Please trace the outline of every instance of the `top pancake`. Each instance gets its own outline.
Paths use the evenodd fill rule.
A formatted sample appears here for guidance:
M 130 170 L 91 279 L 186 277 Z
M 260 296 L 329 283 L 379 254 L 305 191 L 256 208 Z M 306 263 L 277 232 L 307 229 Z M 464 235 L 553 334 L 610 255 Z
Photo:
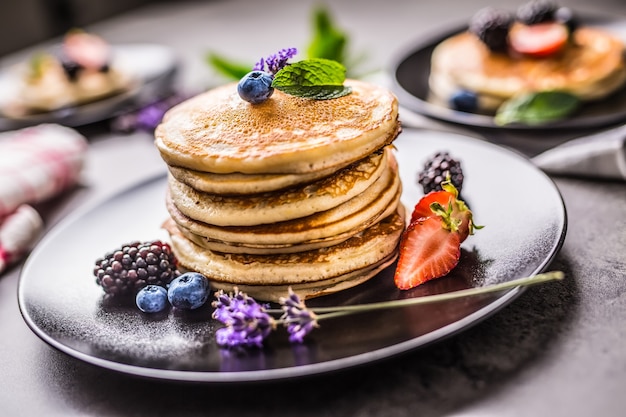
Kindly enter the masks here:
M 433 52 L 430 84 L 431 88 L 437 96 L 444 98 L 454 92 L 449 90 L 465 89 L 497 99 L 505 99 L 524 92 L 559 90 L 569 92 L 577 96 L 582 100 L 595 100 L 606 96 L 621 86 L 626 79 L 626 71 L 623 58 L 624 46 L 621 40 L 599 29 L 588 27 L 581 27 L 574 32 L 574 40 L 562 51 L 549 57 L 541 58 L 524 57 L 492 52 L 473 34 L 466 32 L 450 37 L 437 46 Z
M 249 174 L 294 174 L 309 173 L 334 167 L 341 168 L 392 142 L 399 132 L 397 98 L 385 88 L 356 80 L 347 80 L 344 84 L 352 87 L 352 93 L 332 100 L 311 100 L 288 95 L 276 90 L 270 99 L 260 104 L 250 104 L 239 97 L 235 82 L 218 87 L 184 102 L 169 110 L 155 132 L 155 142 L 164 160 L 169 165 L 218 174 L 240 173 Z

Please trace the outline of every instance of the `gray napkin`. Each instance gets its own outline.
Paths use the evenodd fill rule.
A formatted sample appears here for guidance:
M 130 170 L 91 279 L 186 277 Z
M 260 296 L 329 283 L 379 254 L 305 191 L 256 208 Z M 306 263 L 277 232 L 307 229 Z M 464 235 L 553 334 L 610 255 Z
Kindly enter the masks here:
M 533 157 L 532 160 L 537 166 L 548 174 L 619 180 L 626 180 L 626 124 L 613 129 L 576 139 L 571 140 Z

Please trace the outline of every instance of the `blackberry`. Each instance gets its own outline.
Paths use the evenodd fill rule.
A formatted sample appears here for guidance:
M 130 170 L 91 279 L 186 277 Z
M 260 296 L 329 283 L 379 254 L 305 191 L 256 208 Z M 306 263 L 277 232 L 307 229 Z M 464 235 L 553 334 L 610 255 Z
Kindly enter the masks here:
M 513 16 L 509 12 L 491 7 L 487 7 L 478 11 L 472 18 L 469 25 L 469 31 L 475 35 L 493 52 L 506 52 L 508 45 L 508 33 L 513 21 Z
M 78 79 L 78 75 L 79 71 L 83 69 L 80 65 L 72 61 L 64 60 L 66 61 L 61 61 L 61 64 L 66 75 L 68 80 L 72 82 L 74 82 Z
M 530 25 L 554 21 L 555 19 L 555 13 L 559 6 L 552 0 L 533 0 L 519 7 L 516 14 L 516 19 L 523 24 Z
M 107 294 L 116 295 L 136 294 L 140 290 L 148 285 L 157 285 L 165 287 L 175 278 L 181 274 L 177 269 L 177 261 L 168 244 L 158 240 L 144 242 L 134 241 L 123 245 L 115 250 L 107 253 L 103 257 L 96 260 L 93 272 L 96 278 L 96 283 L 102 287 Z
M 442 190 L 441 183 L 446 180 L 447 176 L 449 175 L 452 183 L 460 193 L 462 188 L 464 177 L 460 161 L 453 159 L 448 152 L 442 151 L 434 154 L 425 162 L 423 170 L 418 175 L 417 181 L 423 188 L 424 193 L 426 194 L 432 191 L 437 191 Z

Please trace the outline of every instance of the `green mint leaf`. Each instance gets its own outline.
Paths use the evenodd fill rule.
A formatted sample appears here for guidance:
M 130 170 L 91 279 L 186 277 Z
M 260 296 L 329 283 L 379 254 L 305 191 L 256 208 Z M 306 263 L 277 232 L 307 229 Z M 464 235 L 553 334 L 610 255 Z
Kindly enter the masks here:
M 580 100 L 575 96 L 566 92 L 552 91 L 523 94 L 512 98 L 504 102 L 498 109 L 495 116 L 495 123 L 501 126 L 513 123 L 520 123 L 530 125 L 538 125 L 562 119 L 570 115 L 580 107 Z
M 207 63 L 215 69 L 219 73 L 228 78 L 235 80 L 239 80 L 249 72 L 250 72 L 253 65 L 240 63 L 236 62 L 216 53 L 208 53 L 206 56 Z
M 291 95 L 319 100 L 336 98 L 347 95 L 352 91 L 351 88 L 343 86 L 346 70 L 344 66 L 338 62 L 326 59 L 316 58 L 296 62 L 285 67 L 276 73 L 272 85 L 272 87 Z
M 35 53 L 31 58 L 29 64 L 30 64 L 31 78 L 36 79 L 41 78 L 44 72 L 44 68 L 46 57 L 44 53 Z
M 309 58 L 321 58 L 333 60 L 343 64 L 345 64 L 347 44 L 348 44 L 348 36 L 334 22 L 328 9 L 323 6 L 318 6 L 313 10 L 312 21 L 312 26 L 313 34 L 307 50 L 307 54 Z
M 294 86 L 305 86 L 342 85 L 345 79 L 346 68 L 338 62 L 326 59 L 316 58 L 296 62 L 285 67 L 276 73 L 273 81 L 272 86 L 276 88 Z
M 348 86 L 339 85 L 322 85 L 320 86 L 289 86 L 275 87 L 287 94 L 304 98 L 319 100 L 325 100 L 338 98 L 349 94 L 352 92 L 352 88 Z

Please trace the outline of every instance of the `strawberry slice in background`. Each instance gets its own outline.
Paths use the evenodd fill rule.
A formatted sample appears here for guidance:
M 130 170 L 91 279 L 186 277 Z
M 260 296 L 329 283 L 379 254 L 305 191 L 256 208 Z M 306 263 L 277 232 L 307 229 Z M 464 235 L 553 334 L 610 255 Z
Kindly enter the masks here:
M 550 56 L 560 51 L 567 45 L 569 38 L 569 31 L 566 25 L 558 22 L 548 22 L 531 25 L 517 24 L 512 27 L 509 33 L 509 42 L 512 49 L 517 52 L 524 55 L 538 58 Z
M 99 36 L 81 31 L 77 30 L 69 32 L 65 37 L 63 44 L 64 52 L 71 60 L 87 69 L 99 70 L 107 64 L 111 55 L 111 49 L 109 44 Z

